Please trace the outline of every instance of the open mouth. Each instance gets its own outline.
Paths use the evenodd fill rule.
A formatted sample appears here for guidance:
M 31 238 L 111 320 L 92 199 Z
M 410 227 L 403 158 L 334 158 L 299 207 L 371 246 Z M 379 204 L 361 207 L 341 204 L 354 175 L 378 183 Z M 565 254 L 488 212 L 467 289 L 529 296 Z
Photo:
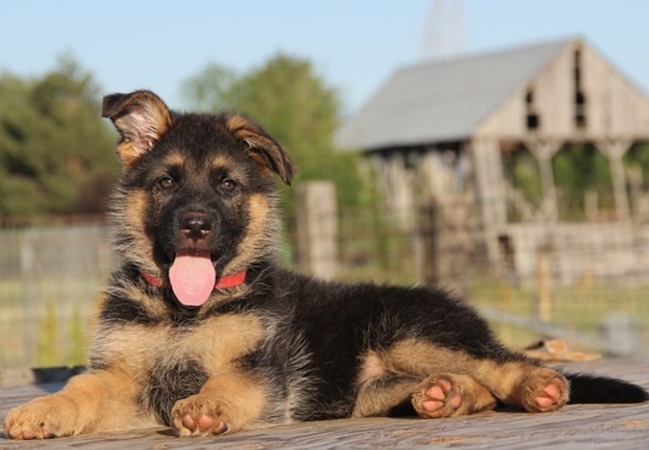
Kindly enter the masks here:
M 214 288 L 216 280 L 216 273 L 210 252 L 196 249 L 188 249 L 178 251 L 172 264 L 169 271 L 169 278 L 172 289 L 176 297 L 181 304 L 188 307 L 197 307 L 203 305 L 208 299 Z

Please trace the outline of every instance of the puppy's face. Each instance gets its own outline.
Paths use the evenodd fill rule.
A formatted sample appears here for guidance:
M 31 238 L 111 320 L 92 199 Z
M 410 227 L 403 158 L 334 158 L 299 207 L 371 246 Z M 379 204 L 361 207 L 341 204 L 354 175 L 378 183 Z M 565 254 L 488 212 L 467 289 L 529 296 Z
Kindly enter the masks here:
M 122 254 L 141 269 L 169 281 L 180 302 L 188 306 L 201 306 L 219 277 L 236 273 L 275 251 L 278 227 L 272 173 L 276 173 L 289 184 L 295 169 L 288 155 L 258 124 L 243 116 L 230 114 L 215 115 L 177 114 L 170 112 L 158 97 L 147 91 L 138 91 L 130 94 L 115 94 L 104 99 L 103 114 L 111 119 L 122 137 L 116 149 L 125 169 L 114 207 L 117 239 Z

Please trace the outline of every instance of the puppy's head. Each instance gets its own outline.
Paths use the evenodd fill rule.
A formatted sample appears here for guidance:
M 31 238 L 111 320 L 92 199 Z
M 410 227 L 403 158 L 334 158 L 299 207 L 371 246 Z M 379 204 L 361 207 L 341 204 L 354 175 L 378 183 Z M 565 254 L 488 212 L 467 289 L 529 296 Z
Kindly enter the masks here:
M 104 98 L 102 114 L 110 119 L 121 136 L 116 149 L 123 166 L 123 173 L 113 206 L 115 236 L 121 256 L 140 269 L 170 283 L 179 301 L 187 306 L 198 306 L 205 302 L 216 282 L 221 278 L 240 273 L 255 262 L 272 256 L 276 249 L 279 227 L 272 173 L 276 174 L 289 185 L 295 170 L 290 158 L 277 142 L 258 124 L 249 118 L 238 114 L 181 114 L 170 111 L 162 100 L 150 91 L 137 91 L 129 94 L 113 94 Z

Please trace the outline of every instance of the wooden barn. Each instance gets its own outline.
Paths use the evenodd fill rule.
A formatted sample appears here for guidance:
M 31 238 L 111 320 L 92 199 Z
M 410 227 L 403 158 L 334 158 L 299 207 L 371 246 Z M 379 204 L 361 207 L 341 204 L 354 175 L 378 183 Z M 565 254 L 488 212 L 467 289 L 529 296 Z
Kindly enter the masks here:
M 585 275 L 616 279 L 646 277 L 649 272 L 649 163 L 649 98 L 584 39 L 574 38 L 496 52 L 465 56 L 414 65 L 397 70 L 364 106 L 344 122 L 335 135 L 338 146 L 346 151 L 362 151 L 378 168 L 389 211 L 405 225 L 423 200 L 449 204 L 461 196 L 473 199 L 480 226 L 475 236 L 493 266 L 523 281 L 535 278 L 540 253 L 549 255 L 548 266 L 554 278 L 567 283 Z M 570 187 L 581 179 L 580 192 Z M 600 181 L 588 184 L 589 175 Z

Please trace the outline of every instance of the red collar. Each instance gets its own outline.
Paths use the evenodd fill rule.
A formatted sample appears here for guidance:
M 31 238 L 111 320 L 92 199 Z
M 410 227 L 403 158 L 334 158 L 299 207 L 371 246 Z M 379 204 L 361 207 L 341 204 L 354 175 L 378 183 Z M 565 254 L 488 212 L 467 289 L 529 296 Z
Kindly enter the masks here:
M 232 275 L 224 276 L 218 279 L 215 284 L 214 289 L 225 289 L 238 286 L 244 283 L 247 275 L 247 270 L 245 269 L 242 271 Z M 157 287 L 169 288 L 170 284 L 158 277 L 144 271 L 140 271 L 142 278 L 150 285 Z

